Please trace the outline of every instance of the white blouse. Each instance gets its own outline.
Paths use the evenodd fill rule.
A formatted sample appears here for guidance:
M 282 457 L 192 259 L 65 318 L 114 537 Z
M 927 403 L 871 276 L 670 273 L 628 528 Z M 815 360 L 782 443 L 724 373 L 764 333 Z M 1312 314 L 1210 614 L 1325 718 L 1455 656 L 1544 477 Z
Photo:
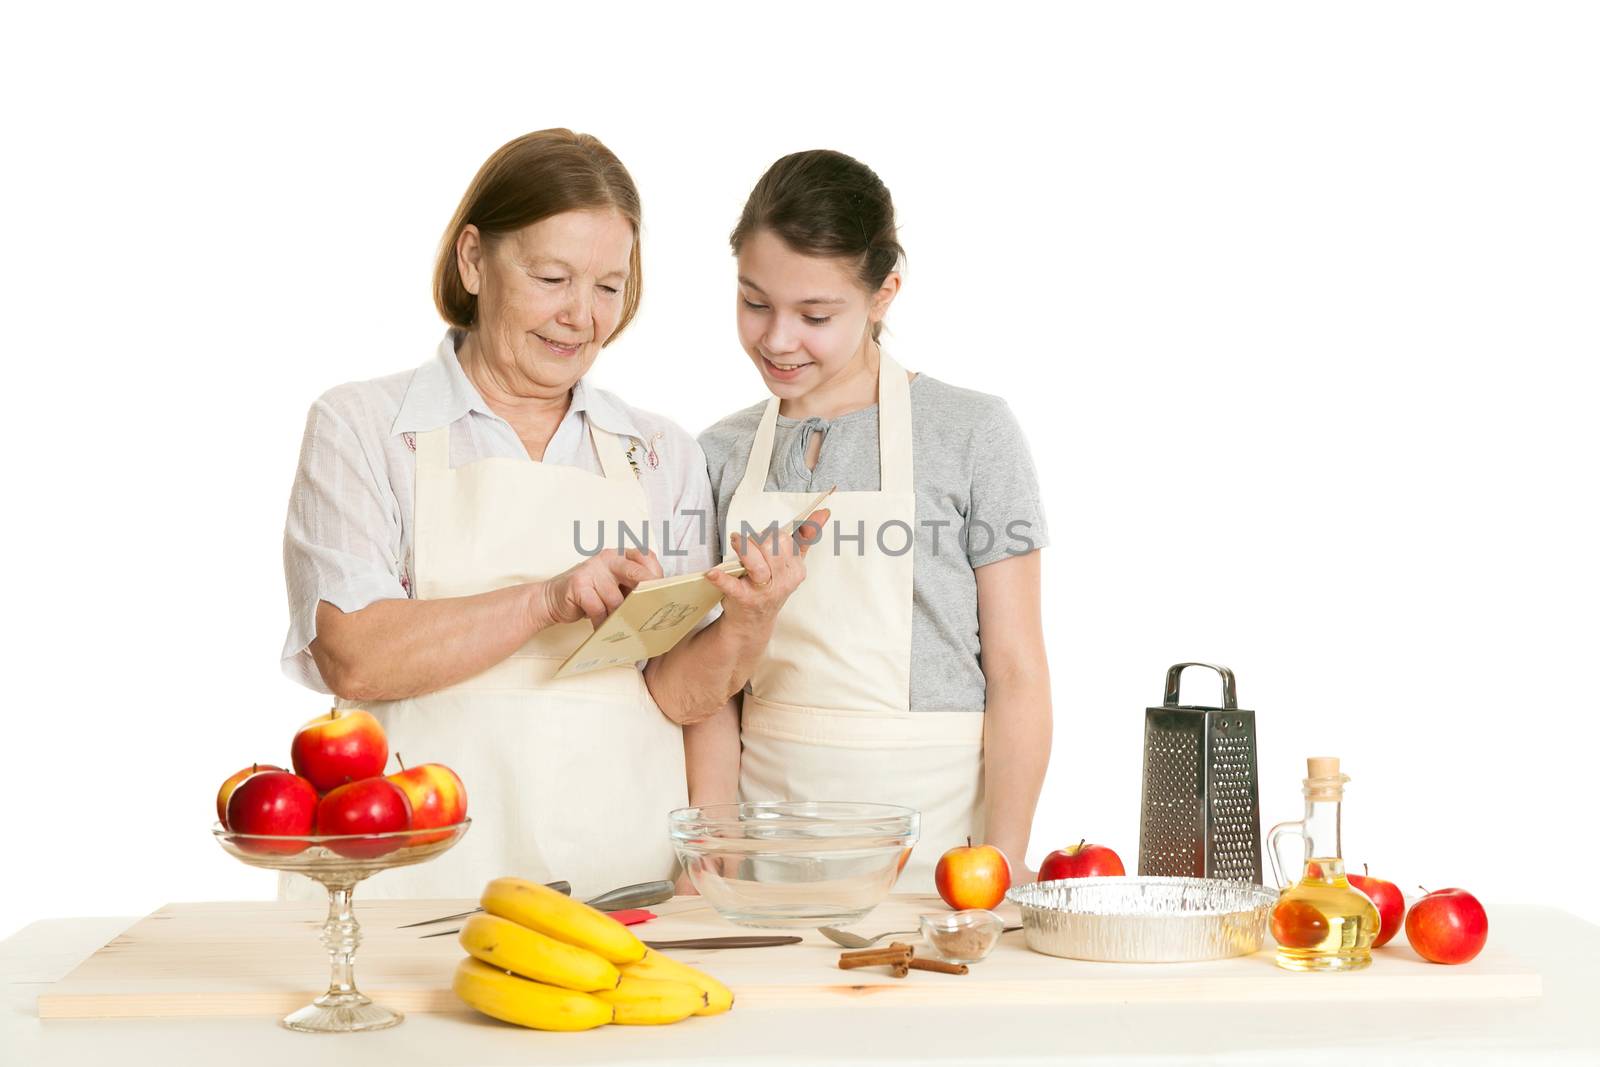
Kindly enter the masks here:
M 350 613 L 381 599 L 414 597 L 412 542 L 414 533 L 415 433 L 449 425 L 452 467 L 491 457 L 528 459 L 527 451 L 511 425 L 491 411 L 462 370 L 455 354 L 462 332 L 450 330 L 433 357 L 416 370 L 335 387 L 310 407 L 286 520 L 283 552 L 291 623 L 280 659 L 286 676 L 314 690 L 328 693 L 310 653 L 319 600 Z M 611 394 L 579 380 L 569 407 L 547 447 L 543 461 L 603 473 L 588 431 L 589 422 L 627 439 L 629 460 L 648 499 L 651 545 L 668 576 L 705 570 L 716 563 L 715 506 L 702 451 L 695 438 L 664 417 L 630 407 Z M 582 531 L 583 545 L 591 548 L 598 529 Z M 670 537 L 669 551 L 658 543 L 665 522 Z

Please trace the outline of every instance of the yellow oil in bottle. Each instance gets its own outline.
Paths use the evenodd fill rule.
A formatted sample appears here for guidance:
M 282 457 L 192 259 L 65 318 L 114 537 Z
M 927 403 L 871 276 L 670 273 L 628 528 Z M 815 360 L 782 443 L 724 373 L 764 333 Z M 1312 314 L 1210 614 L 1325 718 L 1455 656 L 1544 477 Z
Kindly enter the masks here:
M 1372 962 L 1372 946 L 1379 932 L 1380 916 L 1371 900 L 1347 881 L 1342 858 L 1320 857 L 1307 860 L 1300 882 L 1282 891 L 1271 917 L 1272 932 L 1279 944 L 1275 962 L 1282 968 L 1299 971 L 1343 971 L 1364 968 Z

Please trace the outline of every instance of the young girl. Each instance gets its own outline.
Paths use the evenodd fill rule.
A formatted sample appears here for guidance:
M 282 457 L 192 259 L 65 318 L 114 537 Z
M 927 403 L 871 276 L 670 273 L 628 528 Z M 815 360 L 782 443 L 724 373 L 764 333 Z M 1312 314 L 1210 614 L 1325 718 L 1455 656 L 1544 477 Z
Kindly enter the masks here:
M 720 420 L 702 435 L 725 548 L 789 519 L 820 489 L 838 487 L 826 503 L 832 514 L 804 559 L 805 579 L 785 605 L 736 715 L 734 706 L 686 732 L 690 803 L 785 799 L 886 802 L 921 811 L 921 839 L 898 885 L 929 893 L 938 856 L 970 837 L 1004 850 L 1017 880 L 1030 879 L 1024 855 L 1051 745 L 1051 698 L 1040 616 L 1040 551 L 1047 539 L 1034 470 L 1022 435 L 1004 400 L 903 370 L 878 343 L 884 318 L 902 283 L 891 195 L 870 167 L 838 152 L 817 150 L 780 158 L 757 183 L 730 238 L 738 266 L 737 333 L 772 398 Z M 997 325 L 963 327 L 962 345 L 992 344 Z

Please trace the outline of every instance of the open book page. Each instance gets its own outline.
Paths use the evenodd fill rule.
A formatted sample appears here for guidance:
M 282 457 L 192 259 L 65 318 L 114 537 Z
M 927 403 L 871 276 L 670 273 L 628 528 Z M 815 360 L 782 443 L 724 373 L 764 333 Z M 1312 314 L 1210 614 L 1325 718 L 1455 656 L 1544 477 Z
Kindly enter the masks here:
M 688 635 L 721 599 L 721 593 L 701 572 L 641 582 L 603 622 L 563 663 L 554 676 L 562 677 L 625 664 L 631 664 L 663 654 Z M 830 489 L 818 495 L 789 525 L 789 534 L 799 527 L 834 490 Z M 736 556 L 716 568 L 736 577 L 746 572 Z

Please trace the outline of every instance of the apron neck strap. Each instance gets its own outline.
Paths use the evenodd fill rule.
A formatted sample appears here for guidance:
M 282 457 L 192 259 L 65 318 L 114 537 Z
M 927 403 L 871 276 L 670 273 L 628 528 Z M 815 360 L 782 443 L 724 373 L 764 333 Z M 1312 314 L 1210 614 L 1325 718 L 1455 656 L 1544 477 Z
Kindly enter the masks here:
M 880 490 L 887 492 L 910 492 L 913 488 L 912 443 L 909 383 L 906 373 L 895 361 L 880 349 L 880 363 L 878 388 L 880 467 Z M 737 490 L 743 493 L 760 493 L 764 490 L 771 461 L 780 401 L 776 396 L 768 401 L 754 439 L 744 475 Z
M 414 438 L 416 460 L 419 478 L 423 473 L 434 474 L 448 471 L 450 467 L 450 424 L 432 430 L 415 433 Z
M 585 418 L 593 445 L 605 477 L 612 480 L 623 480 L 634 483 L 637 479 L 626 457 L 626 451 L 619 436 L 599 428 L 591 421 Z
M 585 419 L 589 428 L 590 436 L 604 475 L 608 479 L 632 482 L 637 480 L 626 457 L 626 451 L 619 437 L 604 430 Z M 415 434 L 415 448 L 418 473 L 436 474 L 450 470 L 450 425 Z

